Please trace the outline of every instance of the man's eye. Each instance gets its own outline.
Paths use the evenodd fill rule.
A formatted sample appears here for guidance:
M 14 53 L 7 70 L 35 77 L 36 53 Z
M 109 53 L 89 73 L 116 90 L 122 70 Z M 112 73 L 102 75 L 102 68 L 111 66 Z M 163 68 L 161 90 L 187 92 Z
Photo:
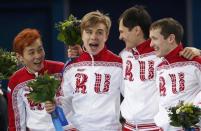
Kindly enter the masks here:
M 99 31 L 98 34 L 101 35 L 104 33 L 101 31 Z
M 92 32 L 88 30 L 89 31 L 86 31 L 87 34 L 91 34 Z
M 38 51 L 41 51 L 39 52 L 43 51 L 43 48 L 39 48 Z
M 34 52 L 29 52 L 29 55 L 34 55 Z

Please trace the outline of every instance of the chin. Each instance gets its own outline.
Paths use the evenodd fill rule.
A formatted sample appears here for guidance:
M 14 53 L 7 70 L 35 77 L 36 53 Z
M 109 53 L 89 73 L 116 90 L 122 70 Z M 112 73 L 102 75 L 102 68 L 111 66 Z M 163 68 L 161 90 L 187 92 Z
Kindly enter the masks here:
M 96 55 L 97 53 L 97 51 L 93 51 L 91 50 L 87 52 L 92 55 Z
M 155 56 L 162 58 L 160 57 L 164 57 L 163 56 L 159 54 Z
M 42 68 L 37 68 L 36 70 L 35 68 L 35 72 L 39 72 Z
M 41 66 L 37 66 L 35 69 L 38 71 L 39 71 L 45 66 L 43 65 L 39 65 Z
M 157 57 L 161 57 L 161 55 L 160 54 L 155 52 L 155 54 Z
M 91 52 L 91 55 L 97 55 L 99 53 L 95 52 Z

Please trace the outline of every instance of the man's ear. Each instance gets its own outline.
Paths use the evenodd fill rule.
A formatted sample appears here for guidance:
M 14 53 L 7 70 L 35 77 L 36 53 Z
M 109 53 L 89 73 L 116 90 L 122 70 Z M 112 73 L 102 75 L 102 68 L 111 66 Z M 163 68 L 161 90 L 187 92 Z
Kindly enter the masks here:
M 175 41 L 175 35 L 174 34 L 170 34 L 168 38 L 168 40 L 170 43 L 174 43 Z
M 16 56 L 19 62 L 23 64 L 23 56 L 21 54 L 17 53 L 16 52 Z
M 140 26 L 135 26 L 134 28 L 137 35 L 139 35 L 142 31 Z

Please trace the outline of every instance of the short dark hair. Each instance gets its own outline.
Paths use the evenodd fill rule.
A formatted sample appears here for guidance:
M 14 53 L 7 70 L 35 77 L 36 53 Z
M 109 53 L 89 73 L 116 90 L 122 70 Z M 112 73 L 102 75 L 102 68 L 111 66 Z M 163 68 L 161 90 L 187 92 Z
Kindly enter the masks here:
M 184 31 L 183 26 L 176 20 L 172 18 L 164 18 L 159 20 L 158 20 L 152 23 L 150 29 L 150 30 L 159 28 L 160 30 L 161 28 L 161 32 L 160 32 L 162 36 L 163 34 L 165 40 L 166 39 L 168 38 L 170 34 L 174 34 L 175 35 L 175 39 L 178 45 L 180 43 L 183 37 Z
M 146 39 L 149 38 L 149 28 L 151 24 L 151 21 L 152 23 L 151 17 L 148 12 L 147 12 L 143 6 L 135 5 L 137 6 L 134 6 L 125 10 L 120 16 L 119 19 L 119 23 L 121 19 L 123 24 L 123 25 L 129 29 L 130 30 L 131 30 L 136 26 L 140 26 L 144 34 L 144 38 Z

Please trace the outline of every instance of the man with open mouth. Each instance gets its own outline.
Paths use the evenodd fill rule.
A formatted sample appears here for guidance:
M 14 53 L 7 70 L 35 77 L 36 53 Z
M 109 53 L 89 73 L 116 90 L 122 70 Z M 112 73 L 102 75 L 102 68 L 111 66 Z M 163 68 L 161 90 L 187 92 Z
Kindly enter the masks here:
M 38 75 L 42 75 L 45 71 L 49 74 L 60 76 L 64 65 L 62 62 L 60 62 L 45 60 L 45 54 L 42 42 L 41 37 L 38 30 L 29 28 L 26 28 L 17 34 L 13 42 L 13 48 L 16 53 L 18 59 L 24 66 L 12 75 L 9 81 L 8 87 L 10 88 L 11 92 L 8 93 L 8 100 L 9 122 L 9 131 L 23 131 L 27 130 L 44 131 L 55 131 L 54 126 L 52 122 L 51 115 L 46 112 L 44 107 L 45 103 L 35 103 L 27 97 L 30 92 L 30 88 L 25 85 L 30 81 L 33 81 Z

